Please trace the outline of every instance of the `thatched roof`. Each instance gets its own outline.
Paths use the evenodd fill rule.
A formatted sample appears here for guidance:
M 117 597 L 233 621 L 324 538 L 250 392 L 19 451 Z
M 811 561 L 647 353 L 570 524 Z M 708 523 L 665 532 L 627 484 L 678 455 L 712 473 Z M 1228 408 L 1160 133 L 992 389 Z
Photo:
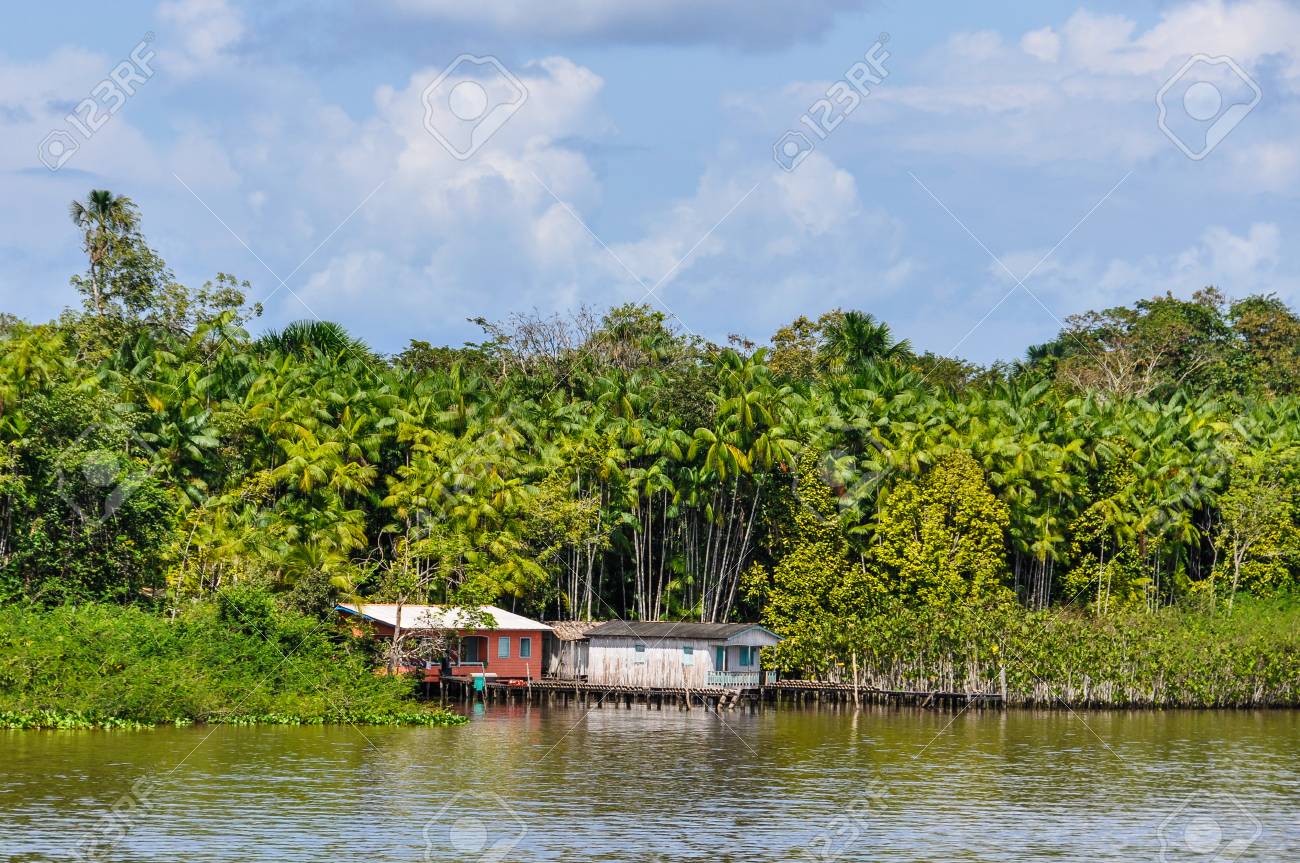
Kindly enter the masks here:
M 586 640 L 591 629 L 602 624 L 598 621 L 550 621 L 546 623 L 552 628 L 555 637 L 561 641 L 575 641 Z

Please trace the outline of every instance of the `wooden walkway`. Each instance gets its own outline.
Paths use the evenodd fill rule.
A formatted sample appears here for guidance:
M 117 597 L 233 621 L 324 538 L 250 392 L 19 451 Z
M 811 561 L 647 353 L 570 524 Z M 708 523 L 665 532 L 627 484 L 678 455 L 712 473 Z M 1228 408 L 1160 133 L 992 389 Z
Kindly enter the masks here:
M 663 709 L 665 705 L 687 710 L 697 707 L 719 710 L 731 710 L 741 706 L 757 709 L 767 706 L 835 706 L 871 704 L 939 709 L 998 708 L 1005 706 L 1001 693 L 946 691 L 887 690 L 853 686 L 849 684 L 801 680 L 782 681 L 763 687 L 652 688 L 631 686 L 594 684 L 583 681 L 548 679 L 525 682 L 488 682 L 481 692 L 475 692 L 471 680 L 451 678 L 442 683 L 432 685 L 430 695 L 437 691 L 445 700 L 481 700 L 487 703 L 515 703 L 579 705 L 595 709 L 627 707 L 642 703 L 648 709 Z

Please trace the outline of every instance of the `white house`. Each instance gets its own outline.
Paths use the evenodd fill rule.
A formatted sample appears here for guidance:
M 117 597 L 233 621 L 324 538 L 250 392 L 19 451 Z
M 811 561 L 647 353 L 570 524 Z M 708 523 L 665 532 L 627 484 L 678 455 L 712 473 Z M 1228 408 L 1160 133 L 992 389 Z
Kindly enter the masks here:
M 772 671 L 766 681 L 760 675 L 760 650 L 781 642 L 782 638 L 761 625 L 752 623 L 640 622 L 612 621 L 598 625 L 586 633 L 589 640 L 587 674 L 589 683 L 654 688 L 700 688 L 708 686 L 756 686 L 774 679 Z

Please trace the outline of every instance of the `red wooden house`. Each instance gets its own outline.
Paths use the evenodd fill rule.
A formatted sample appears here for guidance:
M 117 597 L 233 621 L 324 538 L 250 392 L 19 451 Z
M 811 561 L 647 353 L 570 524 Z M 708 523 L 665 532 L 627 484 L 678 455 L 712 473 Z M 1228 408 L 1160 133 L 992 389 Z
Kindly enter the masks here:
M 375 604 L 339 604 L 335 609 L 343 618 L 369 623 L 376 638 L 391 638 L 398 625 L 405 637 L 418 637 L 422 634 L 446 636 L 449 641 L 448 659 L 424 670 L 424 680 L 437 683 L 445 667 L 453 676 L 464 677 L 480 673 L 501 681 L 541 679 L 544 665 L 543 637 L 552 631 L 550 626 L 493 606 L 483 606 L 476 611 L 450 606 Z

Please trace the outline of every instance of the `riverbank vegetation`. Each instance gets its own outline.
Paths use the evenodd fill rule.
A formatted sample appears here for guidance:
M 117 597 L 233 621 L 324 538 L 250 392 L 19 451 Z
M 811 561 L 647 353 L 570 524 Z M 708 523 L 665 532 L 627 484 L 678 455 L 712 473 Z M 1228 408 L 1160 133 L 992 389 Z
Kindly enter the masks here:
M 1225 707 L 1300 706 L 1300 609 L 1285 602 L 1244 599 L 1230 616 L 1171 606 L 1152 612 L 1129 609 L 1100 615 L 1081 609 L 1026 610 L 1014 602 L 996 601 L 942 607 L 899 604 L 873 614 L 806 627 L 775 649 L 774 661 L 816 678 L 888 691 L 1004 693 L 1008 704 L 1026 706 Z
M 1235 650 L 1268 649 L 1296 680 L 1295 623 L 1284 609 L 1300 578 L 1300 317 L 1271 295 L 1231 300 L 1214 288 L 1071 317 L 1053 343 L 1031 347 L 1022 361 L 985 367 L 916 351 L 867 313 L 838 311 L 793 321 L 761 345 L 735 336 L 724 346 L 683 335 L 647 306 L 479 322 L 483 340 L 455 348 L 414 341 L 401 353 L 384 357 L 334 323 L 308 322 L 251 336 L 260 308 L 246 304 L 252 286 L 224 273 L 199 289 L 182 286 L 141 234 L 141 215 L 129 200 L 97 191 L 74 214 L 89 269 L 72 280 L 85 304 L 48 323 L 0 320 L 0 599 L 27 604 L 121 603 L 179 620 L 212 611 L 223 588 L 251 586 L 274 593 L 281 609 L 324 622 L 337 598 L 500 604 L 547 618 L 761 619 L 789 638 L 780 655 L 786 671 L 819 675 L 869 655 L 886 678 L 929 642 L 887 639 L 879 624 L 913 615 L 1036 629 L 1027 657 L 1074 632 L 1066 655 L 1107 657 L 1113 631 L 1196 641 L 1176 689 L 1145 665 L 1078 667 L 1095 693 L 1104 678 L 1127 693 L 1206 692 L 1203 675 L 1244 666 L 1209 662 L 1222 638 Z M 1076 686 L 1072 670 L 1022 661 L 1008 676 L 1041 667 L 1052 691 Z M 1240 691 L 1227 687 L 1200 700 L 1233 702 Z M 1252 619 L 1277 642 L 1248 638 Z M 968 676 L 954 652 L 949 676 Z M 873 632 L 847 643 L 833 632 Z
M 363 641 L 352 645 L 308 616 L 283 611 L 271 596 L 255 589 L 225 590 L 216 602 L 195 604 L 173 618 L 140 607 L 104 604 L 64 605 L 49 609 L 15 606 L 0 612 L 0 727 L 125 728 L 162 724 L 218 723 L 223 724 L 456 724 L 461 718 L 411 703 L 411 681 L 373 674 L 374 660 Z

